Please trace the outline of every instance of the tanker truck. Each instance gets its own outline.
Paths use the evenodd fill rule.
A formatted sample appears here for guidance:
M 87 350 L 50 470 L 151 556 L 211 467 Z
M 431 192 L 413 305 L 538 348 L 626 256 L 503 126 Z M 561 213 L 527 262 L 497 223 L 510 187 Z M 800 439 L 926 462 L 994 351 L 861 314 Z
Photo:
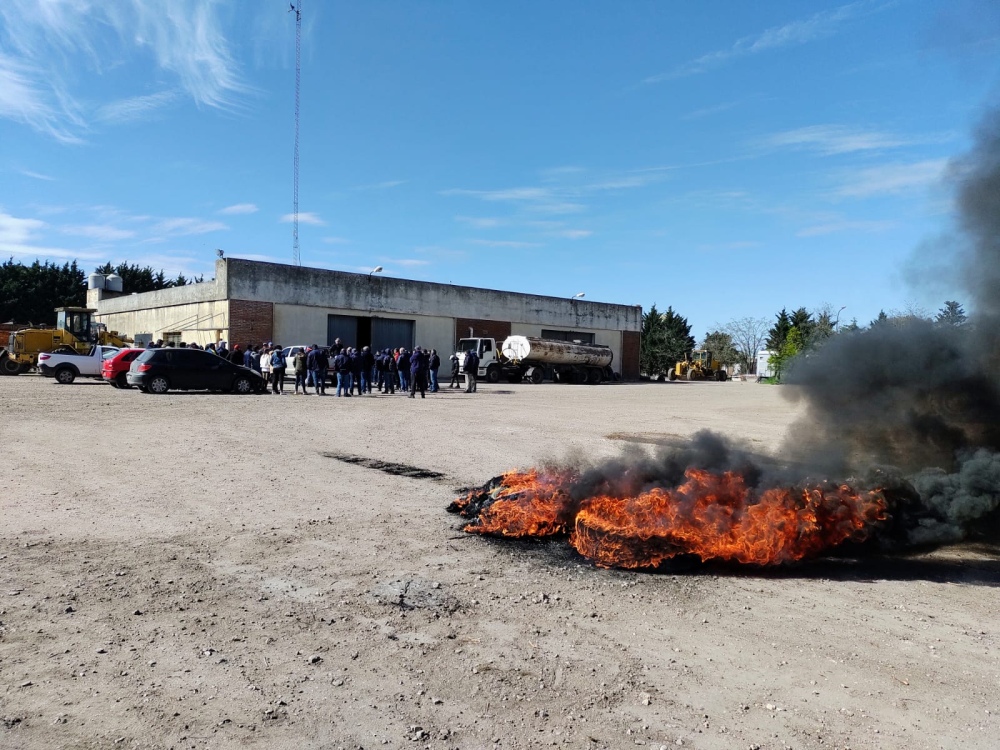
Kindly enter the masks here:
M 594 384 L 617 379 L 611 368 L 613 353 L 610 347 L 516 335 L 507 337 L 500 345 L 492 338 L 464 338 L 459 341 L 457 355 L 462 363 L 466 351 L 475 350 L 479 357 L 479 377 L 491 383 L 499 382 L 501 378 L 513 383 L 525 380 L 537 384 L 548 380 L 566 383 L 585 383 Z

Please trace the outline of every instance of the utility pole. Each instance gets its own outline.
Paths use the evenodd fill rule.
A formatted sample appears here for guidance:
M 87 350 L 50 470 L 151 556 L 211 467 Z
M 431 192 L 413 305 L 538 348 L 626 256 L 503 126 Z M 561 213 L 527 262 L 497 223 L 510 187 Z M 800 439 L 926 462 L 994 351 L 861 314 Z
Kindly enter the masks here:
M 294 12 L 296 16 L 296 23 L 295 46 L 296 51 L 295 72 L 294 139 L 293 172 L 293 264 L 301 265 L 299 242 L 299 139 L 300 104 L 301 51 L 301 8 L 302 0 L 298 0 L 298 5 L 290 4 L 290 12 Z

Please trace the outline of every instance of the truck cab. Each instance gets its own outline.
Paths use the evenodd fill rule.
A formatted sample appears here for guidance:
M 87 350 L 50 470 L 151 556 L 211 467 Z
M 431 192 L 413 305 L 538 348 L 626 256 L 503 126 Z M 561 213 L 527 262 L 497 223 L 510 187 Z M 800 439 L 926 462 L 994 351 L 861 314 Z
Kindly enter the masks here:
M 489 382 L 498 382 L 500 378 L 501 367 L 495 339 L 485 337 L 483 338 L 464 338 L 459 340 L 456 353 L 461 367 L 464 362 L 465 353 L 470 350 L 475 350 L 479 358 L 478 377 L 484 378 Z

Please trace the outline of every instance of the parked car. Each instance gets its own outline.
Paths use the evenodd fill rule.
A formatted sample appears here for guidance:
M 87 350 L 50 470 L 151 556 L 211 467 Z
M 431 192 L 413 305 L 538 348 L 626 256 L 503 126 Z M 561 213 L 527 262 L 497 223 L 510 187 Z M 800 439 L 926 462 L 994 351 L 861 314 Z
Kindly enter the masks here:
M 305 351 L 311 348 L 311 345 L 294 345 L 292 346 L 284 347 L 282 351 L 286 359 L 287 365 L 285 376 L 286 381 L 290 380 L 294 382 L 295 374 L 293 364 L 293 359 L 296 354 L 301 351 Z M 319 348 L 326 351 L 331 361 L 331 366 L 327 376 L 327 383 L 334 386 L 336 382 L 336 377 L 332 370 L 332 355 L 330 355 L 330 348 L 325 346 L 320 346 Z
M 172 389 L 222 391 L 245 394 L 264 392 L 265 382 L 261 375 L 249 368 L 234 364 L 210 352 L 193 349 L 167 347 L 145 350 L 132 362 L 126 377 L 127 383 L 144 392 L 163 394 Z
M 117 388 L 130 388 L 127 379 L 127 374 L 132 362 L 146 349 L 138 348 L 127 348 L 105 355 L 102 363 L 102 379 Z
M 119 347 L 98 345 L 92 347 L 87 354 L 82 354 L 70 348 L 60 347 L 57 351 L 38 354 L 38 369 L 43 376 L 55 378 L 58 383 L 65 384 L 72 384 L 77 377 L 102 378 L 102 364 L 105 357 L 112 356 L 119 351 Z

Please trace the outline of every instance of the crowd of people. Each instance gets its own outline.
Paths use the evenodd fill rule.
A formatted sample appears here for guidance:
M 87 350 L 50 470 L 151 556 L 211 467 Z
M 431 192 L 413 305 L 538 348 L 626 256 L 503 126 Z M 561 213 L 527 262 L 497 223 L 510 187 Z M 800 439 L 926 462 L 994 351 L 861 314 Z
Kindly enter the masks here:
M 411 351 L 404 347 L 372 351 L 368 345 L 360 349 L 343 345 L 339 337 L 331 347 L 313 346 L 295 349 L 287 355 L 282 347 L 272 343 L 236 345 L 229 349 L 225 340 L 202 347 L 193 343 L 180 342 L 177 346 L 184 348 L 204 349 L 233 363 L 247 367 L 261 374 L 272 394 L 284 394 L 285 377 L 294 377 L 294 395 L 309 395 L 311 389 L 314 395 L 326 395 L 328 381 L 336 385 L 335 396 L 340 397 L 371 394 L 374 389 L 383 394 L 408 394 L 410 398 L 440 391 L 439 372 L 442 363 L 437 351 L 417 346 Z M 468 351 L 461 359 L 457 353 L 450 356 L 451 376 L 449 388 L 461 388 L 461 377 L 464 373 L 466 393 L 476 392 L 479 359 L 475 351 Z M 159 341 L 148 344 L 148 348 L 171 347 L 175 344 Z

